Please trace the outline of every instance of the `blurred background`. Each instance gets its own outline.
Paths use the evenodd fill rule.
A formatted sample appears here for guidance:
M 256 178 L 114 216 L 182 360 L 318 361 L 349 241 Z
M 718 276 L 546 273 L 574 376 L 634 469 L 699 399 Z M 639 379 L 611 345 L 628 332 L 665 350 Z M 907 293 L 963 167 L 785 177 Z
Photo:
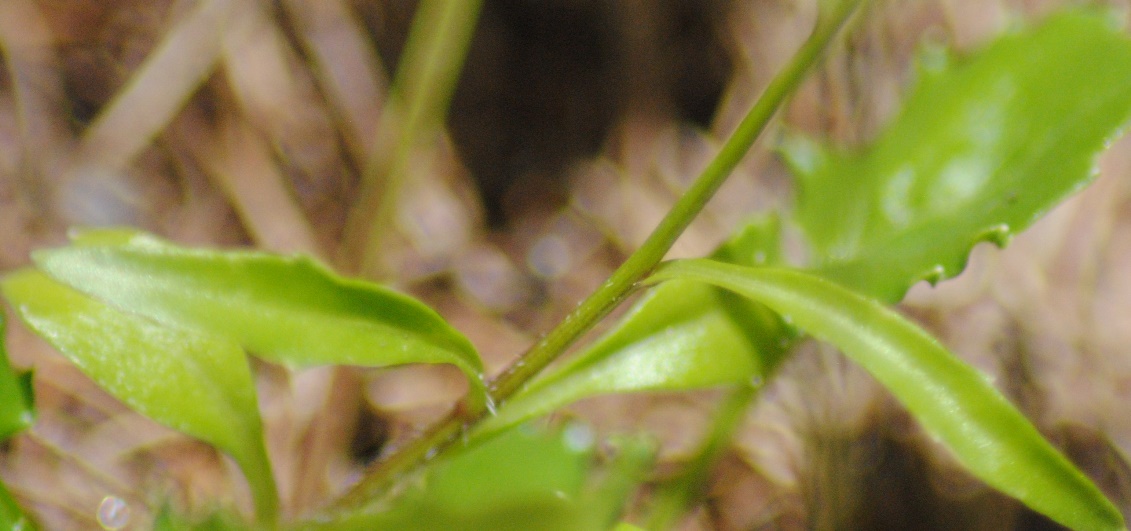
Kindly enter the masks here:
M 418 3 L 404 0 L 1 0 L 0 5 L 0 273 L 26 266 L 33 249 L 62 244 L 70 226 L 131 225 L 189 245 L 256 248 L 314 255 L 341 272 L 366 276 L 420 297 L 471 338 L 495 372 L 571 310 L 638 246 L 809 32 L 816 15 L 816 0 L 486 0 L 443 123 L 414 150 L 379 240 L 367 240 L 364 229 L 373 204 L 365 177 L 387 152 L 389 92 Z M 979 245 L 964 276 L 936 287 L 916 286 L 902 307 L 983 371 L 1131 517 L 1131 354 L 1131 193 L 1131 153 L 1125 140 L 1101 157 L 1099 181 L 1002 250 Z M 1056 529 L 1055 525 L 988 489 L 961 471 L 871 379 L 826 347 L 806 343 L 766 392 L 711 482 L 707 501 L 683 523 L 685 529 Z M 223 499 L 250 506 L 239 472 L 217 452 L 130 412 L 10 318 L 7 347 L 16 367 L 34 369 L 39 422 L 0 449 L 0 477 L 47 529 L 98 529 L 100 508 L 125 506 L 130 517 L 112 528 L 147 529 L 164 499 L 187 511 L 207 510 Z M 702 256 L 753 213 L 788 208 L 792 185 L 772 146 L 784 126 L 851 146 L 865 143 L 892 116 L 912 78 L 915 48 L 926 40 L 970 51 L 1010 27 L 1079 1 L 878 0 L 860 17 L 674 249 L 671 256 Z M 357 477 L 364 465 L 441 415 L 466 389 L 459 372 L 441 367 L 409 367 L 383 371 L 319 368 L 296 372 L 256 362 L 261 406 L 286 514 L 295 515 L 320 507 Z M 694 449 L 718 394 L 703 392 L 592 399 L 570 409 L 605 433 L 648 430 L 662 439 L 661 471 L 673 469 Z M 1088 2 L 1117 8 L 1128 21 L 1129 1 Z

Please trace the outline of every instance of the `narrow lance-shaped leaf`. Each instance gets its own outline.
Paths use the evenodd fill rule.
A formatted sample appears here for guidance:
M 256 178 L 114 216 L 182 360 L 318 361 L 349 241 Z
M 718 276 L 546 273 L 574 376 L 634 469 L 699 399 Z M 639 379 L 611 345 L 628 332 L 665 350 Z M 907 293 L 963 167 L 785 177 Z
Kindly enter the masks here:
M 24 270 L 12 274 L 2 281 L 3 293 L 29 327 L 50 343 L 104 389 L 131 407 L 160 423 L 212 444 L 231 455 L 240 466 L 250 484 L 260 518 L 273 519 L 277 512 L 277 496 L 270 466 L 263 443 L 262 428 L 247 358 L 238 345 L 224 339 L 174 326 L 164 326 L 140 316 L 120 312 L 67 287 L 36 271 Z
M 700 259 L 675 261 L 662 266 L 647 282 L 652 283 L 671 280 L 694 280 L 722 287 L 765 304 L 816 337 L 834 345 L 869 372 L 906 406 L 930 434 L 950 449 L 972 474 L 1055 520 L 1074 529 L 1123 529 L 1122 515 L 1083 474 L 1049 444 L 1025 418 L 988 382 L 987 378 L 951 354 L 932 337 L 886 306 L 814 275 L 784 269 L 743 267 Z
M 952 59 L 941 52 L 922 57 L 919 80 L 899 115 L 868 148 L 854 152 L 834 151 L 799 137 L 789 138 L 781 148 L 799 181 L 796 217 L 812 245 L 816 271 L 837 282 L 890 302 L 898 301 L 913 283 L 925 279 L 933 282 L 959 274 L 973 245 L 987 240 L 1001 245 L 1094 177 L 1095 156 L 1131 117 L 1131 43 L 1113 18 L 1087 11 L 1058 14 L 1032 30 L 1003 36 L 981 52 L 966 58 Z
M 411 363 L 452 363 L 464 372 L 477 396 L 483 398 L 482 364 L 472 344 L 427 306 L 403 294 L 366 282 L 339 277 L 307 257 L 284 257 L 257 252 L 185 249 L 143 233 L 119 229 L 76 232 L 73 246 L 36 252 L 33 256 L 39 268 L 56 279 L 124 311 L 144 315 L 163 323 L 202 330 L 234 341 L 265 359 L 291 365 L 344 364 L 379 367 Z
M 509 400 L 494 416 L 486 419 L 476 427 L 472 438 L 483 437 L 530 419 L 545 415 L 581 399 L 598 395 L 650 391 L 674 391 L 730 385 L 745 385 L 765 379 L 783 357 L 793 335 L 774 313 L 762 306 L 720 289 L 698 283 L 677 281 L 658 286 L 642 297 L 615 327 L 586 349 L 556 368 L 551 369 Z M 721 259 L 747 264 L 779 261 L 779 221 L 775 218 L 752 221 L 714 254 Z

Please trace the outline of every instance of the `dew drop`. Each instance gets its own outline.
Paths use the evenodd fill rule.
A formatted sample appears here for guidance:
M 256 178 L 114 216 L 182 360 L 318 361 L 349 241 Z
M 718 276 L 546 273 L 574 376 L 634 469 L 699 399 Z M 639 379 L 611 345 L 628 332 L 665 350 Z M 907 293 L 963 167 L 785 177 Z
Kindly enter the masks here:
M 488 393 L 485 397 L 485 402 L 484 404 L 487 411 L 490 416 L 497 416 L 497 406 L 493 398 Z
M 763 377 L 756 375 L 751 377 L 750 382 L 750 386 L 756 388 L 761 387 L 764 383 Z
M 130 510 L 128 504 L 121 498 L 114 496 L 105 496 L 102 500 L 97 511 L 97 519 L 101 527 L 105 530 L 116 531 L 125 528 L 130 519 Z
M 560 277 L 570 270 L 574 258 L 567 242 L 557 235 L 549 235 L 538 240 L 527 253 L 527 264 L 529 268 L 542 278 L 555 279 Z
M 942 73 L 950 62 L 949 52 L 944 39 L 938 36 L 931 37 L 929 34 L 925 38 L 925 43 L 921 45 L 918 55 L 918 63 L 924 72 L 932 74 Z
M 754 255 L 753 259 L 755 264 L 764 264 L 767 258 L 765 252 L 761 251 L 757 251 Z
M 595 441 L 595 435 L 590 427 L 582 423 L 571 423 L 563 429 L 562 434 L 563 442 L 566 447 L 571 450 L 578 453 L 585 452 L 591 449 Z

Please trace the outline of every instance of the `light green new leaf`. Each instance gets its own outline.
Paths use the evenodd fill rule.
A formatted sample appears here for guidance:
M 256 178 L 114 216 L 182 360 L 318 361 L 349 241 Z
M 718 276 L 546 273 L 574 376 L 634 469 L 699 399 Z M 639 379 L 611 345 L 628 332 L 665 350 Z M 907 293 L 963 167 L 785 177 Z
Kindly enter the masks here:
M 333 521 L 304 523 L 298 528 L 308 530 L 353 530 L 386 529 L 431 531 L 437 529 L 451 530 L 594 531 L 607 529 L 615 523 L 624 502 L 650 466 L 655 446 L 641 441 L 627 441 L 608 470 L 603 481 L 595 485 L 590 479 L 595 471 L 592 433 L 582 426 L 574 425 L 561 430 L 537 431 L 524 427 L 509 430 L 488 441 L 453 453 L 430 465 L 417 485 L 386 506 L 339 517 Z
M 1035 29 L 1005 36 L 972 57 L 951 60 L 942 52 L 923 58 L 919 80 L 896 120 L 864 151 L 840 153 L 795 136 L 785 142 L 782 151 L 800 182 L 795 216 L 813 244 L 816 271 L 844 285 L 890 302 L 898 301 L 913 283 L 925 279 L 934 282 L 960 273 L 972 246 L 982 240 L 1002 244 L 1093 178 L 1096 155 L 1131 117 L 1131 43 L 1110 18 L 1087 12 L 1069 12 L 1054 16 Z
M 561 365 L 546 372 L 509 400 L 495 415 L 484 420 L 472 434 L 476 437 L 483 437 L 533 418 L 542 416 L 581 399 L 598 395 L 650 391 L 675 391 L 760 382 L 777 366 L 792 338 L 792 333 L 773 312 L 725 291 L 699 283 L 677 281 L 658 286 L 642 297 L 614 328 L 586 349 Z M 778 220 L 773 218 L 750 223 L 714 254 L 722 259 L 747 264 L 774 262 L 779 259 Z
M 784 269 L 743 267 L 706 260 L 682 260 L 663 265 L 647 282 L 694 280 L 725 288 L 765 304 L 813 336 L 831 343 L 873 375 L 912 413 L 932 436 L 951 449 L 968 470 L 988 484 L 1061 523 L 1075 529 L 1123 529 L 1121 514 L 1082 473 L 1042 438 L 1035 428 L 978 372 L 947 351 L 934 338 L 887 307 L 814 275 Z
M 29 327 L 50 343 L 104 389 L 131 407 L 160 423 L 212 444 L 232 456 L 241 467 L 251 486 L 260 518 L 274 518 L 277 506 L 275 486 L 262 438 L 262 430 L 253 383 L 245 354 L 234 342 L 175 326 L 161 325 L 140 316 L 120 312 L 49 278 L 38 271 L 24 270 L 9 275 L 2 282 L 3 293 Z
M 3 341 L 5 325 L 3 315 L 0 313 L 0 441 L 8 439 L 14 434 L 31 426 L 34 421 L 34 398 L 31 386 L 31 372 L 19 374 L 12 370 Z
M 259 252 L 202 250 L 182 248 L 143 233 L 120 229 L 77 232 L 72 246 L 36 252 L 33 256 L 39 268 L 54 278 L 121 310 L 146 316 L 166 324 L 198 329 L 235 341 L 261 357 L 290 365 L 343 364 L 380 367 L 411 363 L 448 363 L 464 371 L 479 397 L 483 397 L 482 364 L 472 344 L 431 309 L 406 295 L 364 281 L 342 278 L 306 257 L 283 257 Z

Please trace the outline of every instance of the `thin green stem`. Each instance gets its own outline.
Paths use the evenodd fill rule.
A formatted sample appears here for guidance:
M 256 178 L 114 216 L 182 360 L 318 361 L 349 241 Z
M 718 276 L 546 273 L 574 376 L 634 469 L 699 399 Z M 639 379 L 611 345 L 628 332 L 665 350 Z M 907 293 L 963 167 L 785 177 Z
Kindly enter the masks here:
M 497 403 L 502 403 L 553 361 L 579 337 L 606 315 L 634 289 L 634 285 L 648 274 L 663 258 L 677 239 L 702 209 L 745 155 L 785 100 L 796 91 L 808 71 L 840 28 L 863 0 L 849 0 L 839 3 L 833 11 L 821 19 L 813 33 L 782 71 L 769 84 L 762 95 L 712 161 L 693 184 L 681 197 L 640 248 L 629 257 L 598 290 L 585 300 L 555 328 L 491 383 L 492 396 Z
M 242 456 L 237 461 L 247 480 L 250 488 L 254 504 L 257 524 L 261 529 L 274 529 L 278 526 L 279 514 L 279 499 L 277 486 L 271 468 L 262 433 L 255 439 L 260 442 L 252 449 L 251 454 Z
M 693 458 L 676 477 L 661 486 L 653 500 L 645 528 L 651 530 L 664 530 L 673 528 L 681 518 L 703 495 L 702 490 L 712 470 L 729 446 L 734 433 L 742 425 L 746 411 L 757 395 L 759 388 L 752 385 L 743 385 L 732 391 L 720 407 L 712 424 L 711 429 Z
M 577 339 L 614 308 L 635 289 L 637 283 L 652 271 L 745 155 L 785 100 L 796 90 L 831 40 L 864 0 L 844 0 L 823 14 L 812 34 L 782 71 L 769 84 L 762 95 L 702 174 L 681 197 L 640 248 L 627 259 L 602 286 L 586 299 L 556 327 L 490 383 L 490 395 L 496 404 L 501 404 L 558 357 Z M 340 511 L 363 506 L 387 488 L 398 476 L 449 445 L 457 438 L 460 430 L 477 421 L 485 414 L 468 407 L 458 407 L 447 417 L 432 427 L 423 435 L 374 465 L 357 484 L 333 505 L 330 510 Z
M 433 144 L 446 114 L 456 82 L 467 54 L 483 0 L 424 0 L 419 7 L 383 113 L 377 137 L 363 169 L 361 190 L 347 222 L 343 243 L 347 254 L 360 259 L 360 270 L 363 275 L 379 278 L 383 265 L 380 260 L 386 234 L 395 226 L 395 215 L 404 183 L 410 174 L 411 165 L 420 152 Z

